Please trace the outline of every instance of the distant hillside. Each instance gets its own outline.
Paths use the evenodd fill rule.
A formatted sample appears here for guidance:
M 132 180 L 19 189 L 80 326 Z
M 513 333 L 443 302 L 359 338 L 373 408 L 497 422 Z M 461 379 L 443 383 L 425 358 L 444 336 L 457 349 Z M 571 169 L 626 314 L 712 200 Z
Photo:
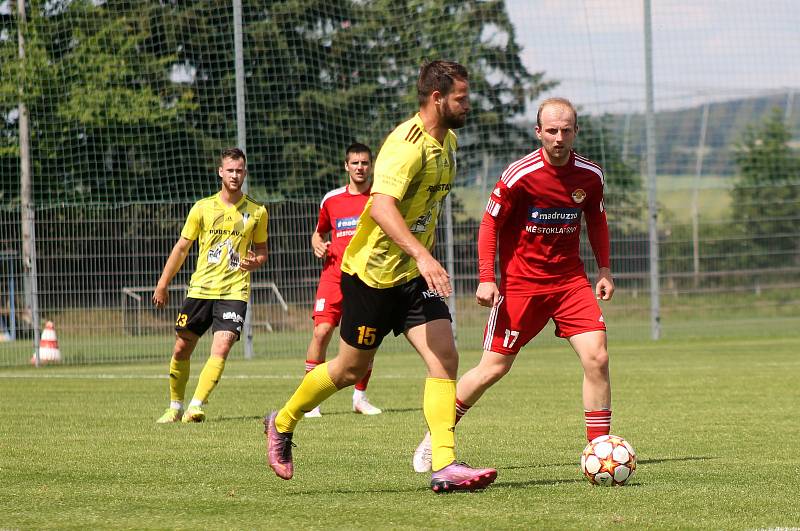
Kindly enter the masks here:
M 736 143 L 740 141 L 745 130 L 761 123 L 776 106 L 784 113 L 787 105 L 788 93 L 768 96 L 728 101 L 710 104 L 702 172 L 705 175 L 735 175 L 736 171 L 732 150 Z M 694 175 L 697 159 L 697 151 L 701 129 L 702 106 L 687 109 L 656 113 L 657 167 L 659 174 Z M 644 118 L 642 114 L 612 115 L 606 117 L 609 128 L 614 134 L 617 141 L 625 139 L 627 143 L 624 150 L 629 160 L 643 159 L 645 146 L 645 135 Z M 790 119 L 793 136 L 797 141 L 800 137 L 800 93 L 795 97 Z

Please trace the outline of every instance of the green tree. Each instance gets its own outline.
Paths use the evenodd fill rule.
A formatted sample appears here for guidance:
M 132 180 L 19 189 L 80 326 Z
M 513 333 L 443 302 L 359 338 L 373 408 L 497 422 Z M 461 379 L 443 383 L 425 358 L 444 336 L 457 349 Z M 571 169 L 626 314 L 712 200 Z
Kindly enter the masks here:
M 470 71 L 474 106 L 467 126 L 459 132 L 461 175 L 468 175 L 481 165 L 482 152 L 506 153 L 532 143 L 532 132 L 520 126 L 515 119 L 524 112 L 526 103 L 551 86 L 542 73 L 530 73 L 522 63 L 514 31 L 502 1 L 454 0 L 422 1 L 417 0 L 329 1 L 290 0 L 272 3 L 256 20 L 246 20 L 247 34 L 248 101 L 248 136 L 264 149 L 254 155 L 269 159 L 255 162 L 265 186 L 281 195 L 305 195 L 322 192 L 340 180 L 342 152 L 347 142 L 358 139 L 377 149 L 391 128 L 417 110 L 415 82 L 421 62 L 444 57 L 464 63 Z
M 151 196 L 154 182 L 160 182 L 173 193 L 182 180 L 164 182 L 164 178 L 196 169 L 197 156 L 183 158 L 180 151 L 162 158 L 157 156 L 175 145 L 192 145 L 197 143 L 187 117 L 196 108 L 191 88 L 168 80 L 169 65 L 175 62 L 174 46 L 152 46 L 161 26 L 151 23 L 165 10 L 146 2 L 114 3 L 115 11 L 87 0 L 54 2 L 31 2 L 28 7 L 28 24 L 25 29 L 26 61 L 21 63 L 16 56 L 16 39 L 0 39 L 0 61 L 3 71 L 0 93 L 5 121 L 1 157 L 19 157 L 16 115 L 8 110 L 16 105 L 20 92 L 30 112 L 34 199 L 36 203 L 134 201 Z M 5 183 L 3 192 L 14 196 L 17 181 Z M 16 25 L 9 22 L 8 27 L 16 36 Z
M 733 205 L 733 217 L 747 242 L 747 263 L 740 266 L 746 268 L 778 267 L 799 264 L 800 235 L 798 231 L 800 206 L 800 160 L 796 150 L 790 147 L 791 135 L 784 121 L 782 111 L 776 108 L 760 127 L 747 129 L 736 147 L 735 159 L 740 175 L 732 191 Z
M 617 224 L 622 231 L 640 230 L 644 205 L 640 175 L 634 169 L 629 162 L 623 159 L 621 143 L 607 125 L 609 121 L 609 116 L 594 117 L 590 116 L 579 116 L 579 130 L 574 149 L 582 155 L 600 164 L 603 168 L 606 183 L 605 192 L 605 201 L 608 207 L 607 213 L 609 221 Z

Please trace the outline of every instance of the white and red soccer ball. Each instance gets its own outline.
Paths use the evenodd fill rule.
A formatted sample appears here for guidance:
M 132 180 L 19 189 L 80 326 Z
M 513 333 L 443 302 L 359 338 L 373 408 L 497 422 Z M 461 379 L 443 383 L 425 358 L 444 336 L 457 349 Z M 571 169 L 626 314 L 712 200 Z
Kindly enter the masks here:
M 604 435 L 591 440 L 581 454 L 581 469 L 589 481 L 594 485 L 609 486 L 622 486 L 633 476 L 636 469 L 636 453 L 632 446 L 621 437 L 613 435 Z

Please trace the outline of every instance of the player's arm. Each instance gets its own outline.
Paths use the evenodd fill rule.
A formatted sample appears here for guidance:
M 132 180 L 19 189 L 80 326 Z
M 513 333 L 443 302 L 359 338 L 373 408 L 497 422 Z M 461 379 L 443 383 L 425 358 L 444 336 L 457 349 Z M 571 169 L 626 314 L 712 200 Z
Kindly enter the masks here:
M 331 219 L 332 217 L 325 197 L 320 206 L 320 210 L 317 224 L 311 238 L 311 246 L 315 256 L 320 259 L 325 259 L 331 243 L 328 237 L 333 229 Z
M 239 270 L 250 272 L 254 271 L 261 267 L 267 260 L 267 233 L 268 215 L 266 209 L 262 206 L 257 214 L 258 218 L 252 237 L 253 238 L 251 247 L 248 251 L 247 256 L 240 260 Z
M 266 242 L 254 243 L 248 252 L 246 257 L 241 260 L 240 263 L 239 269 L 248 272 L 254 271 L 261 267 L 267 261 L 267 246 Z
M 476 293 L 476 299 L 479 305 L 489 307 L 495 307 L 499 300 L 499 291 L 496 283 L 495 260 L 497 245 L 497 223 L 494 217 L 488 211 L 485 212 L 479 227 L 478 244 L 479 276 L 479 283 Z
M 513 189 L 508 188 L 502 178 L 496 184 L 494 190 L 490 196 L 479 228 L 478 243 L 478 250 L 479 284 L 475 294 L 478 304 L 488 307 L 495 307 L 499 300 L 499 290 L 496 283 L 495 260 L 497 252 L 497 235 L 510 214 L 513 204 Z
M 602 199 L 596 204 L 586 209 L 586 222 L 589 239 L 598 267 L 598 278 L 595 288 L 595 295 L 600 300 L 610 300 L 613 295 L 615 288 L 610 267 L 610 239 L 607 219 Z
M 323 234 L 315 230 L 312 234 L 311 239 L 311 246 L 314 254 L 317 258 L 321 259 L 325 258 L 331 244 L 332 243 L 325 238 L 326 234 Z
M 440 296 L 449 297 L 452 291 L 448 273 L 423 245 L 413 236 L 397 206 L 397 199 L 392 196 L 380 193 L 372 193 L 372 206 L 370 210 L 370 216 L 391 239 L 405 252 L 415 260 L 421 275 L 426 281 L 429 288 L 435 290 Z
M 159 308 L 163 307 L 169 300 L 169 296 L 168 287 L 171 281 L 184 264 L 193 243 L 193 241 L 182 236 L 175 244 L 166 263 L 153 295 L 152 300 L 155 306 Z

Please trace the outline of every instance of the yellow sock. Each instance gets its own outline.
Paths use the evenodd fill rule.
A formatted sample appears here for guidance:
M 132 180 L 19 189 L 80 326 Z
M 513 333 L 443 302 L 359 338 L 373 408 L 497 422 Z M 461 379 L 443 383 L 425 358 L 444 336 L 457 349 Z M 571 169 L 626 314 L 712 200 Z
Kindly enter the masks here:
M 455 461 L 455 419 L 456 381 L 447 379 L 427 378 L 425 384 L 423 408 L 424 414 L 431 436 L 432 458 L 432 470 L 436 471 L 441 469 Z
M 170 365 L 169 378 L 170 396 L 170 400 L 174 402 L 183 402 L 186 388 L 190 373 L 190 360 L 177 360 L 172 357 Z
M 327 363 L 323 363 L 308 372 L 294 393 L 277 415 L 275 421 L 275 425 L 278 431 L 284 433 L 293 432 L 297 424 L 304 414 L 320 404 L 338 390 L 328 373 Z
M 226 360 L 216 356 L 210 356 L 207 361 L 202 371 L 193 397 L 193 401 L 205 402 L 218 383 L 223 372 Z

